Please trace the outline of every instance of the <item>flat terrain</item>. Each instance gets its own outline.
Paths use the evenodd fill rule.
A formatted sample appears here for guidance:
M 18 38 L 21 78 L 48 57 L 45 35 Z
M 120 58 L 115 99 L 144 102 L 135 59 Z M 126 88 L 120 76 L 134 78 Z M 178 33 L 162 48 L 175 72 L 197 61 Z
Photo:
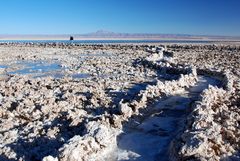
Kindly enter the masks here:
M 110 160 L 137 160 L 142 161 L 147 160 L 151 161 L 160 160 L 218 160 L 225 159 L 240 160 L 240 138 L 240 92 L 240 46 L 236 44 L 163 44 L 75 44 L 53 43 L 0 43 L 0 160 L 22 160 L 26 161 L 37 160 L 51 161 Z

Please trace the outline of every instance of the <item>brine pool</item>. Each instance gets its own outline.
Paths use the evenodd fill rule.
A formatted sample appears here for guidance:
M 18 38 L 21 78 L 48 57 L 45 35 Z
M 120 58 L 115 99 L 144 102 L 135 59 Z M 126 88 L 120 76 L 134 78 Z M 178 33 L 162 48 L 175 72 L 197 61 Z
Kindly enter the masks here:
M 70 74 L 70 75 L 66 73 L 67 68 L 61 66 L 61 64 L 57 62 L 37 61 L 15 61 L 17 62 L 5 63 L 1 63 L 4 65 L 0 65 L 1 75 L 28 75 L 33 77 L 34 78 L 41 77 L 45 77 L 50 76 L 56 78 L 61 78 L 65 76 L 72 77 L 73 79 L 77 79 L 86 78 L 90 76 L 89 74 L 85 73 L 78 73 Z

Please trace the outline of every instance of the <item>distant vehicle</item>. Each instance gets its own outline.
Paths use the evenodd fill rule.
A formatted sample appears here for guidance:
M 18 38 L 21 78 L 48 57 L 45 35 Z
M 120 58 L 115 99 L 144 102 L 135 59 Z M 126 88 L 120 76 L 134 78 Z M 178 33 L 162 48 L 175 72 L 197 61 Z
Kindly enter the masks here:
M 74 39 L 74 37 L 72 36 L 70 36 L 70 41 L 73 41 Z

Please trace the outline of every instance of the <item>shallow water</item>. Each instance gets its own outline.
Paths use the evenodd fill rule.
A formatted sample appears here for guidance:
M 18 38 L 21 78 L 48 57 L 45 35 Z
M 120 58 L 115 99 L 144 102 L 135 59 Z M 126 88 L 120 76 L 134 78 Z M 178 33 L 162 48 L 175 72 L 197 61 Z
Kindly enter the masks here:
M 219 81 L 213 78 L 202 76 L 200 76 L 198 81 L 195 86 L 192 87 L 182 93 L 177 95 L 169 96 L 160 100 L 145 114 L 139 119 L 132 120 L 131 122 L 126 124 L 123 128 L 123 133 L 118 136 L 118 141 L 117 160 L 122 161 L 126 160 L 145 161 L 168 160 L 168 150 L 171 142 L 182 129 L 183 131 L 184 124 L 183 122 L 187 115 L 187 110 L 193 102 L 197 100 L 201 92 L 205 89 L 210 85 L 219 85 Z
M 10 74 L 18 74 L 23 75 L 28 74 L 47 73 L 45 72 L 59 71 L 64 69 L 59 65 L 61 64 L 55 63 L 50 63 L 38 61 L 34 62 L 28 61 L 20 61 L 15 64 L 18 65 L 19 65 L 21 69 L 9 72 L 7 73 Z
M 4 65 L 0 65 L 0 68 L 6 69 L 8 66 Z
M 50 76 L 54 78 L 62 78 L 66 76 L 71 77 L 74 79 L 78 79 L 87 78 L 91 76 L 88 74 L 82 73 L 72 74 L 70 75 L 65 72 L 65 69 L 68 69 L 61 66 L 59 63 L 55 62 L 37 61 L 18 61 L 15 63 L 10 63 L 10 65 L 0 65 L 0 68 L 2 68 L 6 70 L 7 71 L 3 74 L 18 75 L 28 75 L 33 77 L 34 78 L 42 77 L 46 77 Z
M 90 75 L 85 73 L 80 73 L 82 74 L 73 74 L 70 76 L 74 79 L 79 79 L 86 78 L 90 77 Z

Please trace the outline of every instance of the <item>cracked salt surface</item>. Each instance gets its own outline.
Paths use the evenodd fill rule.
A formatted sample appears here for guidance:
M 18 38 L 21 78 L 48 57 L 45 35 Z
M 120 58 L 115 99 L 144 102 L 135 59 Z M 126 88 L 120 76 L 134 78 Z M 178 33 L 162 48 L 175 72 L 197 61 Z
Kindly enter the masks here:
M 187 115 L 187 110 L 193 102 L 197 100 L 201 92 L 205 89 L 210 85 L 220 85 L 218 80 L 216 79 L 205 76 L 199 76 L 198 81 L 195 86 L 188 89 L 183 92 L 173 96 L 168 96 L 157 103 L 151 108 L 147 114 L 143 114 L 143 118 L 139 120 L 132 120 L 135 122 L 135 126 L 128 122 L 123 128 L 123 132 L 118 137 L 118 148 L 116 153 L 118 161 L 130 160 L 141 161 L 145 161 L 168 160 L 169 155 L 168 150 L 172 140 L 176 137 L 179 132 L 183 130 L 184 125 L 184 121 Z

